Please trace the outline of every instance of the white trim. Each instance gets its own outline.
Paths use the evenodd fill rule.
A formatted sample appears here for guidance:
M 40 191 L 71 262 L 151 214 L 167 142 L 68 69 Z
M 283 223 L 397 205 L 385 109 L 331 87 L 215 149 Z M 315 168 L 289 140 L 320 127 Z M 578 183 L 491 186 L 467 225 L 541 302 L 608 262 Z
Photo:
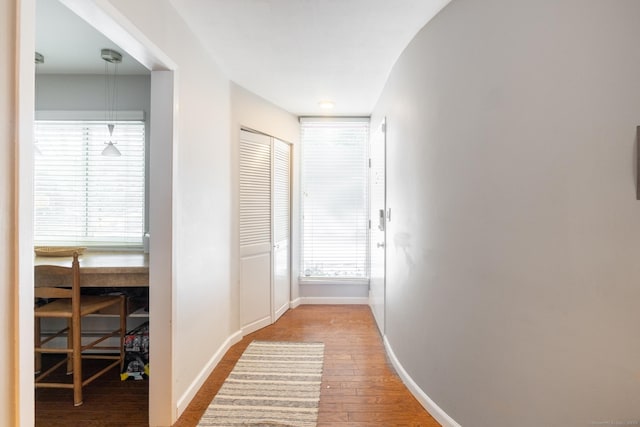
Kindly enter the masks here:
M 299 123 L 308 122 L 370 122 L 370 116 L 351 116 L 353 117 L 345 116 L 299 116 Z
M 177 74 L 172 71 L 151 71 L 151 99 L 150 142 L 149 177 L 151 183 L 149 189 L 149 222 L 148 227 L 151 237 L 149 241 L 149 283 L 153 284 L 149 290 L 150 305 L 149 322 L 154 326 L 150 328 L 150 356 L 155 374 L 149 377 L 149 424 L 154 426 L 171 425 L 177 420 L 177 399 L 175 387 L 175 342 L 177 311 L 177 287 L 178 269 L 176 253 L 176 242 L 178 233 L 176 217 L 177 196 L 175 198 L 176 170 L 178 145 L 176 124 L 178 103 L 177 84 Z
M 243 336 L 249 334 L 267 326 L 271 325 L 272 323 L 271 315 L 265 317 L 242 327 L 242 332 Z
M 307 277 L 299 277 L 298 280 L 299 285 L 303 286 L 306 285 L 344 285 L 369 286 L 369 278 L 348 278 L 342 279 L 338 278 L 334 278 L 314 277 L 315 278 Z
M 121 48 L 125 50 L 128 54 L 149 70 L 156 71 L 164 70 L 165 71 L 178 69 L 177 64 L 159 48 L 155 44 L 108 0 L 61 0 L 62 3 Z
M 300 297 L 298 299 L 302 305 L 368 305 L 368 297 Z
M 301 305 L 301 298 L 299 297 L 295 299 L 291 301 L 290 300 L 289 307 L 292 309 L 294 309 Z
M 275 311 L 275 313 L 274 324 L 283 314 L 287 313 L 286 312 L 289 308 L 289 303 L 285 303 L 279 308 Z
M 11 141 L 7 140 L 3 144 L 3 152 L 9 159 L 12 148 L 16 150 L 13 191 L 17 191 L 16 198 L 17 206 L 8 205 L 3 210 L 13 218 L 15 228 L 12 233 L 4 234 L 7 242 L 3 247 L 11 247 L 15 250 L 10 254 L 5 255 L 6 261 L 3 265 L 16 269 L 5 276 L 14 278 L 18 285 L 12 284 L 11 291 L 7 288 L 7 293 L 13 301 L 6 300 L 6 307 L 14 307 L 18 311 L 8 317 L 15 321 L 14 327 L 4 333 L 9 333 L 13 336 L 8 338 L 7 350 L 13 348 L 11 356 L 14 360 L 5 362 L 13 367 L 13 377 L 6 380 L 6 384 L 12 384 L 10 392 L 8 386 L 3 396 L 10 401 L 3 407 L 11 412 L 3 416 L 4 421 L 12 420 L 18 426 L 30 426 L 35 424 L 34 359 L 33 270 L 33 219 L 34 113 L 34 68 L 33 53 L 35 49 L 35 0 L 22 0 L 10 3 L 15 6 L 15 66 L 17 90 L 15 105 L 7 107 L 7 114 L 14 113 L 16 124 L 3 123 L 3 136 L 15 131 Z M 12 198 L 8 195 L 4 195 L 3 202 Z M 9 65 L 14 60 L 9 52 Z M 6 94 L 11 93 L 11 88 L 7 87 Z M 12 187 L 12 183 L 6 183 L 5 187 Z
M 105 111 L 93 110 L 82 111 L 66 110 L 39 110 L 35 112 L 35 120 L 77 120 L 81 121 L 85 120 L 90 121 L 107 121 L 106 118 Z M 117 121 L 145 121 L 145 112 L 141 110 L 117 110 Z
M 226 339 L 222 345 L 214 354 L 184 393 L 177 401 L 177 413 L 178 417 L 182 414 L 200 389 L 231 346 L 241 341 L 242 337 L 242 331 L 237 331 Z
M 434 418 L 444 427 L 462 427 L 443 410 L 418 386 L 404 369 L 395 355 L 386 336 L 384 336 L 383 339 L 386 352 L 392 364 L 405 385 L 413 395 L 428 412 Z

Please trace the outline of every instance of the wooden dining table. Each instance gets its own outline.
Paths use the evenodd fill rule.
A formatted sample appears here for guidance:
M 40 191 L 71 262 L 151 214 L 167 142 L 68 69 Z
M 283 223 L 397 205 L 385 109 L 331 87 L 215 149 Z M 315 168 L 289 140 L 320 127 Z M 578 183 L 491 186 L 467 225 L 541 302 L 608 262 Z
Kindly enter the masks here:
M 149 287 L 149 253 L 130 251 L 86 251 L 79 256 L 80 272 L 80 282 L 82 287 Z M 72 262 L 72 256 L 36 256 L 34 260 L 34 265 L 57 265 L 70 267 Z

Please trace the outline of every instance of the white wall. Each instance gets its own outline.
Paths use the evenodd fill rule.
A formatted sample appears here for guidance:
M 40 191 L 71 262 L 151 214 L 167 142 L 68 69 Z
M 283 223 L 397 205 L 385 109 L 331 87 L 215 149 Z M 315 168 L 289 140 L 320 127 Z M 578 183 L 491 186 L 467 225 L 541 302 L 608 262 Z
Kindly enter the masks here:
M 112 0 L 112 4 L 150 40 L 177 64 L 176 76 L 177 80 L 176 91 L 178 110 L 173 166 L 174 170 L 173 193 L 174 200 L 173 235 L 175 310 L 174 326 L 173 393 L 175 403 L 183 409 L 219 350 L 233 332 L 230 322 L 230 300 L 233 287 L 230 280 L 231 202 L 230 133 L 229 81 L 211 60 L 169 1 L 140 1 Z
M 231 88 L 231 142 L 232 148 L 230 160 L 232 169 L 233 184 L 232 198 L 233 202 L 232 227 L 232 241 L 230 250 L 233 255 L 231 269 L 232 281 L 235 285 L 235 291 L 232 296 L 232 311 L 231 321 L 236 329 L 240 329 L 239 284 L 239 160 L 239 151 L 240 129 L 245 128 L 261 132 L 292 144 L 293 163 L 292 198 L 292 221 L 291 228 L 293 235 L 291 247 L 292 253 L 292 286 L 291 299 L 294 300 L 298 295 L 297 279 L 298 275 L 298 232 L 299 228 L 298 215 L 298 208 L 299 182 L 297 169 L 299 154 L 299 123 L 297 117 L 264 99 L 259 97 L 233 82 Z
M 235 83 L 231 83 L 232 128 L 240 126 L 259 131 L 266 134 L 295 145 L 299 143 L 300 132 L 299 127 L 299 122 L 297 116 L 256 95 Z M 234 141 L 234 145 L 238 145 L 240 139 Z M 233 132 L 239 133 L 239 129 L 232 129 Z
M 640 2 L 633 0 L 482 0 L 453 1 L 417 35 L 395 66 L 371 119 L 374 124 L 387 115 L 389 205 L 394 213 L 388 231 L 387 337 L 402 366 L 431 399 L 462 426 L 585 426 L 591 423 L 640 423 L 640 238 L 640 201 L 635 201 L 636 126 L 640 124 L 640 24 Z

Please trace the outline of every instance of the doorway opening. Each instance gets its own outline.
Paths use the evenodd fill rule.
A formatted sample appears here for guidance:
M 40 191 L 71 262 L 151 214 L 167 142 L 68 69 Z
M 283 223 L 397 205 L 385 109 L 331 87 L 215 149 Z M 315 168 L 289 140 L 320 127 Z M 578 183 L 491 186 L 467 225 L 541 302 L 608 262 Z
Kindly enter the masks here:
M 154 366 L 154 375 L 150 377 L 149 420 L 150 425 L 170 425 L 175 421 L 176 407 L 172 393 L 173 375 L 172 366 L 173 348 L 172 341 L 173 297 L 174 293 L 172 227 L 173 223 L 172 176 L 174 134 L 175 85 L 174 72 L 176 65 L 161 51 L 146 40 L 137 37 L 132 25 L 112 6 L 104 2 L 60 0 L 63 5 L 70 9 L 97 32 L 116 42 L 123 52 L 127 52 L 151 72 L 150 107 L 150 153 L 148 163 L 150 169 L 149 200 L 149 232 L 153 236 L 150 243 L 149 280 L 151 287 L 149 304 L 152 308 L 149 317 L 152 324 L 150 358 Z M 17 247 L 19 263 L 18 268 L 17 326 L 18 348 L 16 352 L 17 392 L 17 420 L 20 425 L 34 425 L 33 340 L 33 212 L 34 110 L 34 62 L 37 0 L 19 1 L 18 46 L 18 96 L 19 100 L 18 127 L 18 165 L 17 169 L 19 226 Z

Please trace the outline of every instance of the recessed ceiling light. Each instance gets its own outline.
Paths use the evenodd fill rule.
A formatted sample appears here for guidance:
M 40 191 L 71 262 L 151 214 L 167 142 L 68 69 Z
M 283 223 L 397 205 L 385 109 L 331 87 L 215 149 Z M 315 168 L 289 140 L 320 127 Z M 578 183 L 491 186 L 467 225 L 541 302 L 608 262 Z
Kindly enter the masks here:
M 319 107 L 322 109 L 333 109 L 335 105 L 335 103 L 331 101 L 320 101 L 319 103 Z

